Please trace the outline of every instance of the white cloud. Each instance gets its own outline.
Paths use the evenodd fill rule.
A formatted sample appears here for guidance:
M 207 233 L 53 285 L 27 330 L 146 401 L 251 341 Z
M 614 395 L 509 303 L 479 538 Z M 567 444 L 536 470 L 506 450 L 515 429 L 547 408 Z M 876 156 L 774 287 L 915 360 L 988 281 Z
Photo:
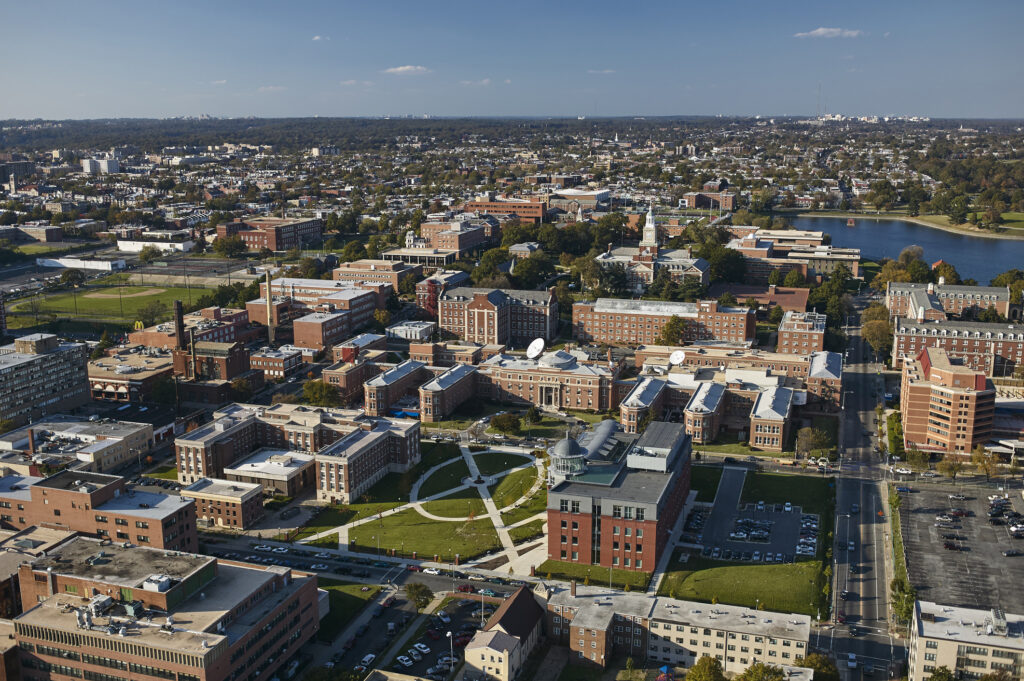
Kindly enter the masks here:
M 427 67 L 419 65 L 404 65 L 385 69 L 383 72 L 387 74 L 398 75 L 418 75 L 432 72 Z
M 808 32 L 801 32 L 794 34 L 794 37 L 801 38 L 854 38 L 862 36 L 863 32 L 860 30 L 820 27 Z
M 468 80 L 464 80 L 460 81 L 460 85 L 467 86 L 488 86 L 492 83 L 490 78 L 484 78 L 477 81 Z
M 509 85 L 507 84 L 511 84 L 512 80 L 507 78 L 504 80 L 504 84 Z
M 227 80 L 215 80 L 210 82 L 211 85 L 217 85 L 215 86 L 225 85 L 227 82 Z
M 313 35 L 312 41 L 329 41 L 330 37 L 323 36 L 319 35 L 315 35 L 314 37 Z
M 258 93 L 274 93 L 284 91 L 286 88 L 283 86 L 269 85 L 264 86 L 260 86 L 257 90 Z
M 883 34 L 883 38 L 889 38 L 891 34 L 891 33 L 887 31 Z
M 340 85 L 344 87 L 348 87 L 360 85 L 367 87 L 372 86 L 374 83 L 371 81 L 362 81 L 354 79 L 350 79 L 346 80 L 340 81 Z
M 589 69 L 586 73 L 592 74 L 596 74 L 605 75 L 617 73 L 615 69 Z

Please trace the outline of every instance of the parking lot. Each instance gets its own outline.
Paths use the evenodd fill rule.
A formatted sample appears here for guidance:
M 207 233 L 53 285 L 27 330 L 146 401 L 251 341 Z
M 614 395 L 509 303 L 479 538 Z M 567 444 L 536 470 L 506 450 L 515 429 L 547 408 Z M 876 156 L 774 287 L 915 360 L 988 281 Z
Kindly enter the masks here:
M 744 470 L 726 467 L 723 473 L 713 506 L 699 521 L 689 517 L 686 529 L 689 534 L 696 534 L 704 548 L 702 553 L 706 557 L 722 560 L 770 562 L 791 562 L 800 557 L 813 556 L 817 547 L 819 518 L 815 515 L 802 513 L 800 507 L 781 503 L 776 504 L 757 502 L 738 507 L 745 476 Z
M 910 580 L 917 589 L 920 598 L 957 606 L 982 608 L 1001 607 L 1007 611 L 1018 612 L 1024 607 L 1024 592 L 1019 586 L 1024 578 L 1024 538 L 1014 538 L 1010 527 L 1021 520 L 1004 517 L 989 519 L 991 489 L 965 490 L 949 485 L 924 489 L 914 486 L 902 493 L 901 522 Z M 1008 494 L 1006 513 L 1024 512 L 1024 507 L 1019 492 Z M 1004 556 L 1003 551 L 1019 551 L 1021 555 Z M 958 494 L 965 498 L 949 498 Z

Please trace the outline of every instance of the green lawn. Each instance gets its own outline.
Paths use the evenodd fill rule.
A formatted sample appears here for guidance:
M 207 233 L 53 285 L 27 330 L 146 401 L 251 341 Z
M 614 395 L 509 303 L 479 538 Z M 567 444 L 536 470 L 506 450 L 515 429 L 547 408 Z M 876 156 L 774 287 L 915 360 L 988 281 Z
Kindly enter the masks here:
M 597 413 L 585 411 L 573 410 L 565 410 L 566 413 L 571 416 L 581 420 L 589 424 L 594 424 L 613 417 L 611 417 L 606 413 Z
M 546 520 L 538 519 L 511 529 L 510 528 L 509 533 L 512 540 L 515 544 L 525 542 L 544 535 L 543 526 Z
M 860 260 L 860 275 L 863 277 L 865 284 L 870 284 L 874 277 L 877 275 L 881 268 L 881 264 L 878 262 L 870 260 Z
M 460 458 L 438 470 L 423 482 L 419 491 L 419 498 L 427 498 L 454 488 L 460 485 L 463 479 L 469 477 L 469 469 L 465 460 Z
M 525 456 L 517 454 L 501 452 L 486 452 L 474 455 L 475 462 L 482 475 L 487 476 L 494 475 L 501 472 L 530 462 L 529 458 Z
M 155 471 L 151 471 L 145 474 L 148 477 L 169 480 L 178 480 L 178 472 L 176 467 L 172 465 L 164 465 L 166 466 L 161 466 Z
M 188 289 L 175 287 L 119 287 L 114 287 L 81 289 L 75 293 L 64 291 L 43 298 L 41 313 L 82 317 L 104 317 L 124 319 L 135 319 L 137 310 L 156 301 L 163 303 L 166 307 L 164 317 L 169 319 L 173 300 L 189 301 L 190 297 L 196 299 L 205 293 L 204 289 L 193 287 L 190 294 Z M 26 300 L 11 307 L 14 313 L 30 314 L 27 300 Z
M 823 591 L 824 581 L 821 562 L 816 560 L 786 564 L 758 565 L 738 565 L 709 560 L 692 555 L 685 564 L 672 560 L 659 589 L 659 595 L 688 600 L 707 602 L 716 601 L 725 604 L 750 607 L 761 605 L 766 609 L 783 612 L 795 612 L 815 616 L 823 605 L 827 606 L 828 600 Z
M 722 467 L 700 466 L 692 466 L 691 473 L 691 489 L 697 490 L 697 502 L 713 502 L 715 497 L 722 474 Z
M 522 419 L 519 435 L 538 438 L 542 438 L 551 440 L 563 438 L 569 426 L 563 420 L 545 416 L 537 423 L 531 424 Z M 488 427 L 485 432 L 490 435 L 500 434 L 501 433 L 492 427 Z
M 505 524 L 513 524 L 534 516 L 545 511 L 547 502 L 547 488 L 543 484 L 540 489 L 536 492 L 527 500 L 518 507 L 501 514 L 502 520 Z
M 326 505 L 320 513 L 295 531 L 286 535 L 279 535 L 277 539 L 281 541 L 297 541 L 355 521 L 364 518 L 372 516 L 400 505 L 396 502 L 373 502 L 369 503 L 356 503 L 348 505 Z M 337 547 L 337 538 L 331 540 L 332 547 Z M 324 542 L 317 542 L 318 546 Z
M 394 502 L 392 507 L 398 503 L 408 501 L 412 486 L 426 471 L 446 461 L 461 457 L 461 453 L 457 446 L 451 443 L 443 443 L 423 442 L 421 446 L 421 462 L 405 473 L 389 473 L 364 494 L 359 502 Z
M 497 483 L 489 487 L 489 491 L 498 509 L 502 509 L 513 504 L 531 489 L 537 478 L 537 469 L 533 465 L 529 468 L 516 471 L 504 477 Z
M 834 504 L 835 492 L 833 479 L 806 475 L 793 475 L 757 472 L 747 472 L 741 497 L 741 503 L 754 503 L 758 501 L 764 501 L 768 503 L 782 503 L 789 502 L 802 507 L 803 512 L 812 513 L 830 517 Z
M 585 564 L 580 564 L 547 559 L 536 568 L 536 575 L 545 579 L 549 578 L 565 581 L 575 580 L 582 583 L 589 578 L 590 582 L 596 586 L 608 586 L 609 580 L 609 568 Z M 627 585 L 633 590 L 644 590 L 650 582 L 650 573 L 611 568 L 611 575 L 612 587 L 622 589 Z
M 493 415 L 504 408 L 501 404 L 484 401 L 475 400 L 464 403 L 453 412 L 447 420 L 430 423 L 422 422 L 423 429 L 456 430 L 465 430 L 475 422 L 484 416 Z
M 328 614 L 321 620 L 318 635 L 319 640 L 329 643 L 342 631 L 377 594 L 381 590 L 378 586 L 351 583 L 319 576 L 318 581 L 318 586 L 328 591 L 330 608 Z M 366 592 L 361 589 L 370 586 Z
M 72 242 L 38 243 L 21 244 L 17 246 L 15 250 L 25 255 L 34 256 L 41 256 L 49 254 L 55 254 L 66 253 L 99 245 L 95 243 L 91 244 L 85 244 Z
M 694 445 L 694 451 L 722 454 L 729 454 L 741 456 L 751 456 L 789 458 L 793 456 L 793 451 L 776 452 L 759 450 L 753 448 L 745 441 L 722 442 L 720 437 L 718 442 L 708 444 L 698 444 Z
M 444 517 L 459 518 L 471 516 L 477 517 L 483 516 L 486 512 L 483 500 L 474 487 L 461 489 L 437 500 L 423 503 L 423 507 L 427 512 Z
M 435 555 L 449 561 L 457 552 L 463 560 L 474 558 L 492 550 L 500 548 L 500 542 L 489 518 L 463 522 L 439 522 L 425 518 L 412 508 L 387 517 L 380 522 L 372 522 L 353 528 L 349 534 L 351 549 L 372 553 L 377 551 L 377 536 L 380 535 L 380 546 L 382 551 L 394 549 L 409 554 L 415 550 L 421 558 L 428 559 Z

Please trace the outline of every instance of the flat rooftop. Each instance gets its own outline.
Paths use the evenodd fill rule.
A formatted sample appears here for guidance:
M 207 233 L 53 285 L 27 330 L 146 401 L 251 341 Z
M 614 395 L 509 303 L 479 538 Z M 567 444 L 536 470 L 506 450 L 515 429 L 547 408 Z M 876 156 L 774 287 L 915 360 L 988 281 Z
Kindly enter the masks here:
M 117 543 L 103 544 L 102 540 L 80 536 L 52 550 L 35 562 L 35 570 L 44 572 L 51 567 L 55 574 L 91 579 L 97 578 L 115 585 L 130 588 L 141 588 L 144 581 L 154 575 L 167 575 L 171 580 L 180 582 L 215 560 L 206 556 L 133 546 L 126 548 Z
M 194 494 L 242 499 L 254 493 L 260 493 L 263 487 L 259 484 L 208 478 L 202 478 L 181 490 L 181 496 L 190 496 Z
M 272 448 L 261 448 L 242 460 L 224 468 L 225 475 L 232 474 L 241 476 L 262 477 L 272 479 L 287 480 L 296 475 L 306 467 L 313 464 L 314 458 L 313 454 L 291 450 Z
M 137 491 L 131 491 L 117 496 L 98 506 L 93 510 L 148 518 L 156 520 L 161 520 L 181 510 L 184 505 L 192 502 L 179 496 Z
M 105 357 L 88 362 L 88 375 L 91 380 L 143 380 L 164 373 L 170 372 L 173 368 L 173 357 L 169 354 L 150 354 L 132 353 Z
M 66 470 L 57 473 L 36 483 L 36 486 L 53 489 L 86 491 L 90 493 L 116 482 L 121 479 L 119 476 L 107 475 L 89 472 Z
M 915 608 L 915 619 L 914 624 L 920 636 L 927 638 L 961 642 L 966 645 L 981 645 L 1020 650 L 1024 651 L 1024 615 L 1010 614 L 997 610 L 988 610 L 941 605 L 933 602 L 925 601 L 917 601 Z

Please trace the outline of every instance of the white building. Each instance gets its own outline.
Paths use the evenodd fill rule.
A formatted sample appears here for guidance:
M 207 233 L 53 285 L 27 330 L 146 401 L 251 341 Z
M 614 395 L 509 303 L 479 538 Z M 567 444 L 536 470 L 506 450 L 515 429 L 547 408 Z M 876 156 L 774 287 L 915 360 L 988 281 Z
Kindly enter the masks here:
M 428 341 L 433 334 L 437 326 L 436 322 L 422 321 L 407 321 L 386 328 L 386 333 L 388 338 L 402 339 L 417 342 Z

